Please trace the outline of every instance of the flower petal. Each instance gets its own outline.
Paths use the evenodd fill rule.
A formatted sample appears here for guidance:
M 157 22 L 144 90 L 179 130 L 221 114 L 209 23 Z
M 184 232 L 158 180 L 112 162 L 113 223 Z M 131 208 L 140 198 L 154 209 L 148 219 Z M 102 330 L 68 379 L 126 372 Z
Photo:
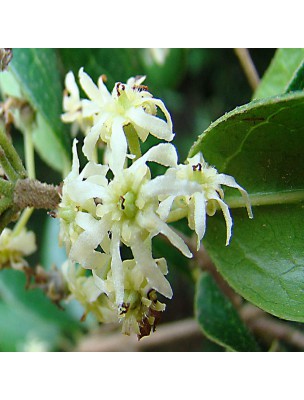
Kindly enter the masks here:
M 100 135 L 102 128 L 103 125 L 108 117 L 108 115 L 107 114 L 103 114 L 96 122 L 90 130 L 87 136 L 85 137 L 83 147 L 82 149 L 84 154 L 87 158 L 89 160 L 93 160 L 94 155 L 95 147 Z
M 114 285 L 116 298 L 116 303 L 118 306 L 122 305 L 124 298 L 124 275 L 123 266 L 120 253 L 120 233 L 119 226 L 114 224 L 111 230 L 112 234 L 111 243 L 111 257 L 112 255 L 111 267 Z
M 147 130 L 154 136 L 158 138 L 163 140 L 170 141 L 173 139 L 174 135 L 170 126 L 168 123 L 161 119 L 147 113 L 141 108 L 135 108 L 133 107 L 126 112 L 126 116 L 128 117 L 131 122 L 133 122 L 140 127 Z
M 109 158 L 109 164 L 111 169 L 115 175 L 120 172 L 123 168 L 126 159 L 127 153 L 127 142 L 125 134 L 123 128 L 123 118 L 115 118 L 112 125 L 112 132 L 110 140 L 110 148 L 111 150 L 108 156 Z
M 145 215 L 139 214 L 137 218 L 139 224 L 146 229 L 151 232 L 152 237 L 160 233 L 167 237 L 171 244 L 180 250 L 186 257 L 191 258 L 193 256 L 188 247 L 180 236 L 176 233 L 163 221 L 155 214 L 151 211 L 150 213 L 146 212 Z
M 208 200 L 211 199 L 215 200 L 220 206 L 222 210 L 225 219 L 226 225 L 226 246 L 229 245 L 231 234 L 232 224 L 233 224 L 229 209 L 226 203 L 218 197 L 214 196 L 215 197 L 209 197 Z
M 165 221 L 168 217 L 173 203 L 175 198 L 175 195 L 174 195 L 166 198 L 165 200 L 161 201 L 157 210 L 157 214 L 159 215 L 161 219 Z
M 85 92 L 91 100 L 92 100 L 100 106 L 103 106 L 105 101 L 103 94 L 94 83 L 88 74 L 85 73 L 83 68 L 80 68 L 79 73 L 79 80 L 82 87 Z
M 197 235 L 197 250 L 199 250 L 200 246 L 200 242 L 204 236 L 205 235 L 206 227 L 206 200 L 204 194 L 205 193 L 200 193 L 198 192 L 193 195 L 194 209 L 194 225 L 195 231 Z
M 75 179 L 79 176 L 79 168 L 80 166 L 77 151 L 77 146 L 78 140 L 76 139 L 74 139 L 72 149 L 73 158 L 72 163 L 72 167 L 70 172 L 64 180 L 64 182 L 71 181 Z
M 173 293 L 171 287 L 169 283 L 160 270 L 155 261 L 152 257 L 150 246 L 145 243 L 137 239 L 131 247 L 134 258 L 136 262 L 139 266 L 152 288 L 163 295 L 168 298 L 172 298 Z
M 141 192 L 143 196 L 148 197 L 153 197 L 163 195 L 171 195 L 178 196 L 187 195 L 191 195 L 196 192 L 201 191 L 201 187 L 198 183 L 190 181 L 184 180 L 174 180 L 171 176 L 163 175 L 164 176 L 159 176 L 148 182 L 143 186 Z
M 173 167 L 177 166 L 177 155 L 176 150 L 174 146 L 168 143 L 161 143 L 151 148 L 143 155 L 138 159 L 130 166 L 129 170 L 134 172 L 141 166 L 147 162 L 154 162 L 164 166 Z
M 240 186 L 235 180 L 233 177 L 225 174 L 218 174 L 216 178 L 216 180 L 219 184 L 223 184 L 230 187 L 235 188 L 239 190 L 245 202 L 249 218 L 253 219 L 253 215 L 252 211 L 249 197 L 247 191 Z

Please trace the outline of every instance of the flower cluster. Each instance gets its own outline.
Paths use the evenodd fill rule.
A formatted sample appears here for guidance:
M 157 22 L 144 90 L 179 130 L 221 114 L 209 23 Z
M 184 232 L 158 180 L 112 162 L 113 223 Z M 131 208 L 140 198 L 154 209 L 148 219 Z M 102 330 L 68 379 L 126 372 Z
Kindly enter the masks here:
M 123 333 L 136 332 L 139 338 L 149 334 L 155 327 L 165 306 L 157 300 L 157 292 L 168 298 L 172 298 L 172 289 L 166 277 L 168 271 L 166 259 L 153 259 L 152 239 L 160 233 L 185 256 L 191 258 L 192 254 L 183 240 L 169 225 L 170 221 L 187 218 L 189 227 L 197 234 L 197 248 L 206 230 L 206 215 L 214 215 L 218 205 L 223 212 L 227 228 L 227 245 L 231 236 L 232 221 L 221 185 L 225 185 L 238 189 L 244 198 L 248 213 L 252 217 L 248 194 L 231 176 L 217 173 L 216 169 L 207 165 L 200 154 L 187 160 L 185 164 L 179 164 L 175 147 L 170 142 L 174 137 L 170 115 L 161 100 L 153 98 L 147 87 L 142 85 L 144 77 L 130 78 L 125 84 L 116 83 L 111 94 L 106 88 L 103 77 L 99 78 L 97 87 L 82 68 L 79 72 L 80 84 L 89 99 L 80 99 L 79 91 L 72 73 L 67 74 L 63 120 L 81 128 L 85 134 L 82 150 L 88 161 L 81 171 L 77 148 L 77 138 L 73 144 L 73 161 L 71 171 L 64 181 L 58 215 L 61 224 L 60 239 L 66 246 L 69 260 L 64 266 L 64 273 L 70 293 L 84 306 L 85 314 L 92 311 L 101 322 L 121 321 Z M 149 133 L 168 142 L 153 146 L 143 155 L 137 151 L 140 146 L 134 146 L 134 138 L 145 141 Z M 105 143 L 107 151 L 107 162 L 98 164 L 96 148 L 100 140 Z M 165 174 L 152 178 L 150 163 L 155 163 L 166 167 Z M 127 247 L 134 258 L 125 258 Z M 157 116 L 157 109 L 161 110 L 164 119 Z

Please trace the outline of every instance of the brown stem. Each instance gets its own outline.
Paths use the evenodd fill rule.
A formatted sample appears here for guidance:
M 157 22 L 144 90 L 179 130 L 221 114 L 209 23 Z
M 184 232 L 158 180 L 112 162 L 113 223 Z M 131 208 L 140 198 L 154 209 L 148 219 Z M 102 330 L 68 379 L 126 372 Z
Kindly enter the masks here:
M 60 201 L 60 197 L 58 187 L 44 183 L 41 183 L 40 181 L 27 178 L 18 180 L 15 187 L 14 196 L 14 203 L 19 209 L 23 209 L 27 207 L 33 207 L 37 209 L 48 209 L 52 210 L 57 208 Z
M 273 317 L 260 309 L 250 304 L 246 304 L 240 311 L 241 316 L 244 321 L 255 335 L 261 339 L 269 345 L 271 345 L 274 340 L 280 340 L 289 344 L 301 350 L 304 350 L 304 334 L 291 325 L 286 321 L 282 321 Z
M 202 333 L 197 322 L 193 318 L 165 324 L 158 327 L 155 333 L 148 337 L 138 341 L 135 336 L 125 336 L 120 333 L 104 334 L 98 333 L 85 337 L 79 344 L 75 351 L 86 352 L 92 352 L 137 351 L 152 351 L 155 347 L 160 346 L 168 345 L 180 340 L 184 341 L 186 340 L 190 341 L 196 338 L 202 338 Z
M 248 49 L 235 48 L 234 50 L 239 60 L 244 72 L 253 91 L 255 91 L 258 86 L 260 82 L 260 79 L 254 64 L 252 60 L 249 52 Z

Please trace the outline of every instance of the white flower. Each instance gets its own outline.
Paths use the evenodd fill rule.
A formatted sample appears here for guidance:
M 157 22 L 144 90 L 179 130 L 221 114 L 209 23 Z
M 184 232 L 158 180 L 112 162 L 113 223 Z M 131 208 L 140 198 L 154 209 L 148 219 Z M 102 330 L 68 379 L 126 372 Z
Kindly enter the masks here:
M 31 254 L 36 251 L 36 247 L 35 236 L 34 232 L 23 229 L 20 233 L 16 235 L 11 229 L 5 228 L 2 232 L 0 236 L 0 268 L 11 267 L 15 269 L 22 269 L 23 267 L 28 265 L 26 261 L 23 257 Z
M 97 110 L 90 108 L 90 103 L 85 100 L 80 99 L 79 89 L 75 81 L 74 73 L 70 71 L 65 78 L 65 87 L 63 99 L 63 109 L 65 112 L 61 117 L 62 121 L 66 123 L 72 123 L 72 135 L 75 137 L 79 128 L 83 133 L 87 134 L 93 123 L 93 116 Z
M 65 244 L 68 252 L 69 252 L 72 245 L 83 230 L 75 221 L 77 214 L 83 212 L 95 216 L 96 214 L 96 205 L 93 199 L 99 197 L 104 193 L 103 186 L 107 184 L 107 180 L 105 176 L 108 170 L 108 167 L 90 162 L 87 164 L 80 174 L 79 169 L 80 167 L 77 152 L 77 140 L 74 138 L 73 147 L 73 160 L 72 169 L 68 176 L 65 179 L 62 189 L 61 202 L 58 208 L 58 216 L 60 219 L 60 242 Z M 100 258 L 100 255 L 92 255 L 93 259 L 95 257 Z
M 117 308 L 113 305 L 109 299 L 95 284 L 95 280 L 92 275 L 86 277 L 86 270 L 80 266 L 68 260 L 62 265 L 62 270 L 65 281 L 71 294 L 67 300 L 75 299 L 84 307 L 84 313 L 81 320 L 84 320 L 87 314 L 91 312 L 94 314 L 98 321 L 108 323 L 117 321 Z
M 93 275 L 87 276 L 85 269 L 68 260 L 62 266 L 63 275 L 68 288 L 71 293 L 68 300 L 75 299 L 83 306 L 84 310 L 82 321 L 90 312 L 96 317 L 99 322 L 105 323 L 116 322 L 122 324 L 122 333 L 129 335 L 135 332 L 139 338 L 150 334 L 151 330 L 154 330 L 159 320 L 161 313 L 165 308 L 165 304 L 160 303 L 157 299 L 157 293 L 149 284 L 147 280 L 142 266 L 133 260 L 123 260 L 124 280 L 124 292 L 123 301 L 118 307 L 116 301 L 115 282 L 112 271 L 109 265 L 93 270 Z M 155 260 L 155 261 L 161 273 L 165 275 L 168 271 L 166 262 L 164 258 Z
M 96 144 L 99 138 L 104 142 L 108 144 L 113 158 L 117 164 L 123 165 L 126 157 L 128 147 L 124 129 L 130 124 L 135 130 L 139 138 L 143 141 L 145 141 L 149 133 L 160 139 L 171 141 L 173 137 L 171 117 L 164 104 L 160 99 L 153 98 L 151 93 L 147 92 L 147 87 L 141 85 L 145 77 L 130 78 L 126 83 L 116 83 L 112 92 L 109 92 L 103 82 L 103 79 L 99 79 L 97 87 L 86 73 L 81 68 L 79 72 L 79 77 L 81 86 L 88 96 L 92 105 L 91 110 L 95 109 L 96 114 L 92 128 L 86 137 L 84 143 L 83 152 L 90 161 L 93 157 Z M 165 117 L 166 121 L 156 116 L 157 108 L 161 110 Z
M 128 335 L 133 332 L 137 334 L 140 338 L 149 334 L 152 328 L 154 331 L 161 313 L 165 309 L 165 305 L 158 301 L 156 291 L 152 288 L 147 279 L 144 266 L 134 260 L 124 260 L 122 266 L 124 273 L 124 292 L 123 301 L 119 306 L 117 316 L 119 322 L 122 323 L 122 332 Z M 108 266 L 106 267 L 93 270 L 93 275 L 95 279 L 95 283 L 106 296 L 114 308 L 116 304 L 115 279 L 113 276 L 113 270 Z M 168 271 L 166 261 L 164 258 L 155 260 L 155 262 L 161 274 L 166 275 Z
M 151 174 L 146 162 L 151 161 L 170 167 L 177 166 L 177 156 L 175 148 L 170 144 L 160 144 L 153 147 L 128 168 L 119 167 L 112 161 L 109 166 L 114 175 L 112 180 L 107 179 L 108 168 L 90 162 L 79 175 L 79 163 L 76 150 L 76 142 L 74 142 L 73 153 L 73 170 L 64 181 L 62 201 L 59 207 L 59 217 L 63 219 L 61 227 L 61 234 L 66 244 L 70 259 L 79 263 L 84 267 L 94 269 L 106 264 L 111 256 L 111 267 L 115 289 L 117 306 L 123 302 L 124 290 L 124 276 L 123 265 L 120 253 L 120 245 L 123 244 L 131 248 L 136 262 L 140 264 L 151 287 L 167 297 L 172 298 L 172 291 L 168 282 L 160 271 L 152 256 L 151 241 L 153 237 L 161 233 L 187 257 L 192 257 L 191 253 L 183 241 L 157 214 L 159 203 L 157 197 L 141 192 L 146 183 L 151 180 Z M 99 175 L 95 175 L 95 168 L 99 168 Z M 103 252 L 96 250 L 99 245 Z
M 187 164 L 181 164 L 176 168 L 169 168 L 166 172 L 164 176 L 160 176 L 151 181 L 147 189 L 151 195 L 158 196 L 161 201 L 158 212 L 163 220 L 178 220 L 185 216 L 188 218 L 189 227 L 195 231 L 197 235 L 197 249 L 199 248 L 200 242 L 204 236 L 206 229 L 206 215 L 213 216 L 217 209 L 217 205 L 221 208 L 226 222 L 226 245 L 230 243 L 232 222 L 228 206 L 223 200 L 224 194 L 221 185 L 228 186 L 239 190 L 244 200 L 249 217 L 253 219 L 249 198 L 247 192 L 238 184 L 232 176 L 223 174 L 219 174 L 215 168 L 208 165 L 204 160 L 201 153 L 197 153 L 194 157 L 187 159 Z M 167 196 L 158 188 L 163 187 L 167 187 Z

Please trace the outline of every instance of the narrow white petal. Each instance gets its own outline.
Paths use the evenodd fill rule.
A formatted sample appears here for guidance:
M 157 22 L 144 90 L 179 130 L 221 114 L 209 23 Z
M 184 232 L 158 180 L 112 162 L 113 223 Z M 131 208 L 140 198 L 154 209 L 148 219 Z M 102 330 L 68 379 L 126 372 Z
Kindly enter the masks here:
M 245 202 L 249 218 L 253 218 L 253 214 L 252 211 L 249 197 L 247 191 L 240 186 L 235 180 L 233 177 L 225 174 L 218 174 L 216 178 L 216 180 L 219 184 L 223 184 L 230 187 L 235 188 L 239 190 Z
M 106 114 L 99 118 L 99 120 L 93 126 L 84 140 L 84 144 L 82 149 L 84 154 L 87 158 L 88 160 L 92 160 L 93 158 L 94 153 L 96 144 L 99 138 L 103 125 L 107 118 Z
M 204 194 L 198 192 L 193 195 L 194 207 L 194 219 L 195 231 L 197 235 L 197 250 L 199 250 L 200 246 L 200 242 L 204 236 L 205 235 L 206 227 L 206 200 Z
M 108 156 L 109 158 L 109 164 L 111 169 L 115 175 L 120 172 L 123 168 L 126 159 L 127 153 L 127 142 L 125 134 L 123 128 L 123 118 L 118 118 L 113 121 L 112 128 L 112 132 L 110 142 L 110 148 L 111 150 Z
M 85 118 L 91 117 L 100 112 L 100 106 L 99 106 L 95 103 L 93 101 L 86 99 L 81 100 L 82 117 Z
M 94 282 L 98 289 L 103 293 L 104 293 L 108 294 L 105 281 L 99 277 L 98 273 L 98 269 L 94 269 L 93 271 L 92 269 L 93 279 L 94 277 Z
M 105 84 L 104 83 L 102 75 L 98 80 L 98 87 L 100 92 L 102 93 L 104 101 L 105 100 L 110 100 L 112 98 L 111 94 L 108 90 Z
M 108 217 L 101 221 L 99 221 L 94 218 L 88 213 L 78 212 L 75 220 L 76 224 L 84 230 L 73 244 L 70 251 L 69 257 L 74 261 L 79 263 L 86 268 L 96 268 L 104 264 L 107 260 L 104 254 L 94 251 L 103 240 L 110 228 L 111 223 Z
M 166 200 L 161 201 L 157 210 L 157 214 L 159 215 L 161 219 L 165 221 L 167 219 L 171 209 L 175 196 L 170 196 L 165 199 Z
M 82 204 L 87 200 L 91 198 L 95 198 L 97 197 L 101 198 L 106 195 L 107 192 L 105 188 L 101 186 L 87 180 L 85 181 L 72 181 L 67 183 L 67 187 L 68 193 L 70 197 L 74 202 Z
M 167 122 L 159 118 L 154 116 L 147 113 L 141 108 L 131 108 L 126 114 L 130 120 L 132 122 L 144 129 L 148 131 L 154 136 L 158 138 L 163 140 L 170 141 L 173 139 L 174 135 L 170 126 Z
M 74 75 L 72 71 L 69 71 L 66 76 L 65 79 L 65 86 L 68 91 L 71 95 L 71 97 L 72 97 L 79 100 L 79 90 L 77 85 L 75 79 Z
M 77 151 L 77 146 L 78 140 L 76 139 L 74 139 L 72 149 L 73 158 L 72 163 L 72 168 L 70 172 L 64 180 L 64 182 L 67 182 L 73 180 L 77 178 L 79 174 L 79 165 L 80 167 Z
M 177 155 L 176 150 L 174 146 L 168 143 L 161 143 L 151 148 L 143 155 L 137 160 L 133 163 L 130 169 L 134 171 L 140 166 L 148 161 L 153 162 L 169 167 L 177 167 Z
M 106 165 L 98 164 L 94 162 L 88 162 L 85 166 L 81 173 L 80 172 L 79 178 L 82 179 L 80 180 L 89 178 L 95 175 L 105 177 L 108 171 L 108 167 Z
M 91 214 L 84 212 L 78 212 L 75 219 L 76 224 L 94 236 L 99 236 L 94 240 L 97 240 L 97 244 L 95 247 L 103 240 L 103 238 L 110 228 L 111 220 L 109 216 L 104 217 L 103 221 L 95 219 Z
M 139 266 L 152 288 L 161 294 L 168 298 L 172 298 L 173 293 L 171 287 L 169 283 L 160 270 L 155 261 L 152 257 L 151 251 L 147 243 L 137 240 L 131 247 L 134 258 L 136 262 Z
M 122 304 L 124 299 L 124 278 L 123 265 L 120 254 L 120 234 L 119 227 L 114 225 L 112 228 L 111 249 L 111 257 L 112 255 L 111 267 L 114 285 L 116 297 L 116 303 L 118 306 Z
M 83 89 L 90 99 L 97 103 L 101 106 L 104 104 L 104 98 L 102 93 L 94 83 L 90 77 L 89 75 L 84 72 L 83 68 L 82 67 L 79 71 L 79 80 L 81 85 Z
M 216 200 L 220 206 L 222 210 L 225 219 L 226 225 L 226 246 L 229 245 L 231 234 L 232 224 L 233 224 L 229 209 L 226 203 L 218 197 L 214 196 L 215 197 L 210 197 L 210 199 Z
M 142 192 L 143 196 L 148 197 L 153 197 L 163 195 L 171 195 L 178 196 L 187 195 L 191 195 L 194 193 L 201 191 L 201 187 L 198 183 L 190 181 L 184 180 L 176 180 L 171 178 L 173 177 L 166 175 L 162 175 L 164 176 L 159 176 L 146 183 L 142 188 Z
M 151 102 L 155 104 L 155 105 L 159 107 L 164 114 L 165 116 L 170 130 L 172 131 L 172 122 L 170 114 L 162 101 L 163 100 L 157 99 L 151 98 L 153 99 L 149 99 L 149 102 Z
M 156 234 L 161 233 L 168 238 L 172 245 L 179 249 L 186 257 L 191 258 L 193 256 L 188 247 L 180 236 L 176 233 L 163 221 L 152 212 L 142 217 L 138 216 L 138 220 L 141 225 L 151 232 L 152 236 L 158 235 Z

